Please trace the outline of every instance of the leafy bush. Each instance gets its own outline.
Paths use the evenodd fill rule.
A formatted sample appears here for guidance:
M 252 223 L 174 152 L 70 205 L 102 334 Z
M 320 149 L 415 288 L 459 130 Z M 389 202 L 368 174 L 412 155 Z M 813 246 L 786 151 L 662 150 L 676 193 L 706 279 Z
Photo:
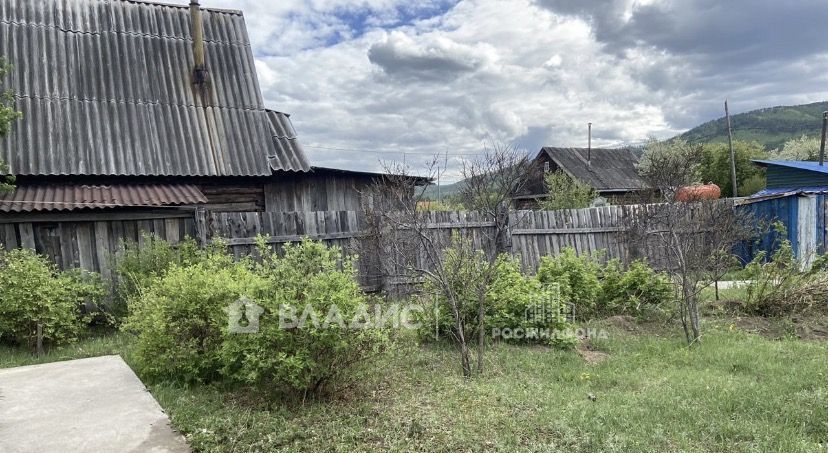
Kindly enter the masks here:
M 123 253 L 116 259 L 115 267 L 118 278 L 117 294 L 121 301 L 126 301 L 135 294 L 150 285 L 156 277 L 160 276 L 174 264 L 183 265 L 194 263 L 202 253 L 193 239 L 189 238 L 175 246 L 153 234 L 143 233 L 140 242 L 127 241 L 123 242 Z
M 356 270 L 350 258 L 342 259 L 341 249 L 306 239 L 297 245 L 285 244 L 282 258 L 277 257 L 261 239 L 258 248 L 263 259 L 256 272 L 267 280 L 267 295 L 259 301 L 265 312 L 260 319 L 259 333 L 255 335 L 235 335 L 228 338 L 224 346 L 224 373 L 236 380 L 251 383 L 266 383 L 292 390 L 320 393 L 333 392 L 353 384 L 369 369 L 373 359 L 385 351 L 389 345 L 389 326 L 379 326 L 372 322 L 373 308 L 360 288 L 356 278 Z M 355 320 L 361 327 L 351 325 Z
M 639 260 L 632 262 L 625 272 L 622 268 L 620 262 L 616 259 L 608 262 L 601 271 L 601 286 L 598 296 L 598 303 L 595 308 L 596 314 L 606 316 L 618 314 L 630 314 L 637 315 L 646 309 L 656 307 L 673 296 L 673 290 L 668 275 L 656 271 L 645 262 Z
M 388 330 L 368 328 L 357 329 L 350 326 L 352 319 L 368 320 L 368 301 L 358 286 L 351 261 L 347 259 L 341 267 L 341 251 L 307 239 L 298 245 L 285 245 L 283 257 L 278 257 L 260 241 L 261 264 L 246 260 L 234 263 L 231 257 L 215 248 L 191 262 L 175 263 L 162 275 L 153 277 L 147 288 L 131 299 L 129 316 L 124 328 L 138 333 L 136 362 L 141 372 L 151 378 L 203 382 L 222 380 L 239 383 L 266 385 L 279 389 L 322 392 L 335 390 L 354 381 L 389 344 Z M 258 329 L 245 334 L 234 330 L 229 309 L 242 309 L 240 327 L 258 321 Z M 290 325 L 288 313 L 294 312 L 299 319 L 307 308 L 308 322 L 303 325 Z M 344 328 L 330 317 L 334 312 L 344 321 Z M 238 306 L 244 298 L 257 305 Z M 249 310 L 262 310 L 259 316 Z
M 135 360 L 140 371 L 149 378 L 178 380 L 186 382 L 207 382 L 219 379 L 222 362 L 221 350 L 227 335 L 228 315 L 225 309 L 233 302 L 243 297 L 256 298 L 264 293 L 266 285 L 264 280 L 253 273 L 248 263 L 233 263 L 229 256 L 214 253 L 193 264 L 173 264 L 164 274 L 153 278 L 141 292 L 130 300 L 128 317 L 122 328 L 137 333 Z
M 597 302 L 597 298 L 601 287 L 599 280 L 599 275 L 601 267 L 597 256 L 584 254 L 579 256 L 573 248 L 564 248 L 558 256 L 546 256 L 542 258 L 537 273 L 537 277 L 542 284 L 548 287 L 554 284 L 558 285 L 564 301 L 574 304 L 579 313 L 593 313 Z
M 559 255 L 552 257 L 543 257 L 537 273 L 539 281 L 547 287 L 554 284 L 559 286 L 563 300 L 574 304 L 577 315 L 583 318 L 603 317 L 619 314 L 642 315 L 642 310 L 655 307 L 672 297 L 672 287 L 668 276 L 655 270 L 643 261 L 635 261 L 625 270 L 618 260 L 609 260 L 604 266 L 599 262 L 600 255 L 578 255 L 573 248 L 565 248 Z
M 597 190 L 586 183 L 578 179 L 572 177 L 562 171 L 557 171 L 549 172 L 544 175 L 544 181 L 547 193 L 547 197 L 540 199 L 540 206 L 542 210 L 578 209 L 589 207 L 598 196 Z
M 778 242 L 776 250 L 766 262 L 766 252 L 761 252 L 744 268 L 751 283 L 746 287 L 745 308 L 748 312 L 762 316 L 776 316 L 807 312 L 813 309 L 825 310 L 828 305 L 828 272 L 824 271 L 824 260 L 818 259 L 809 272 L 801 272 L 800 263 L 796 258 L 789 240 L 785 239 Z M 782 232 L 779 237 L 784 237 L 784 230 L 777 225 L 776 230 Z
M 89 279 L 82 278 L 80 273 L 60 273 L 55 266 L 45 258 L 28 249 L 17 249 L 0 254 L 0 336 L 0 340 L 33 348 L 37 340 L 37 325 L 42 324 L 43 345 L 58 345 L 73 342 L 80 336 L 89 318 L 84 316 L 82 308 L 84 304 L 97 305 L 106 294 L 98 278 L 88 274 Z
M 574 339 L 565 335 L 570 327 L 565 320 L 566 307 L 562 307 L 560 295 L 542 285 L 536 277 L 522 274 L 519 260 L 504 253 L 497 260 L 494 275 L 486 288 L 484 322 L 487 335 L 492 334 L 504 341 L 516 343 L 542 342 L 562 347 L 570 346 Z M 467 339 L 475 337 L 479 326 L 477 288 L 486 282 L 481 282 L 484 257 L 478 253 L 473 259 L 463 259 L 454 248 L 446 251 L 446 269 L 452 270 L 451 283 L 458 288 L 455 292 L 459 297 L 459 303 L 466 328 L 464 332 Z M 421 338 L 433 338 L 436 327 L 440 335 L 452 338 L 458 330 L 449 304 L 441 291 L 426 284 L 426 293 L 432 296 L 436 307 L 426 307 L 419 318 Z M 539 312 L 544 316 L 533 316 Z

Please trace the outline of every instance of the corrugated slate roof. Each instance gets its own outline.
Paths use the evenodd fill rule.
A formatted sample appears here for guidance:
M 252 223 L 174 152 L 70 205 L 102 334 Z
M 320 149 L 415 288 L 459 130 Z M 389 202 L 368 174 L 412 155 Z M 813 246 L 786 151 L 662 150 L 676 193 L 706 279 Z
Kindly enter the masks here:
M 267 112 L 274 148 L 268 155 L 271 167 L 275 169 L 281 168 L 285 170 L 306 171 L 310 170 L 310 164 L 304 153 L 303 149 L 297 140 L 297 136 L 290 120 L 289 115 L 284 113 L 268 110 Z
M 101 209 L 119 207 L 157 207 L 207 203 L 207 199 L 196 186 L 187 184 L 139 184 L 98 186 L 84 185 L 19 185 L 13 193 L 0 195 L 0 212 L 66 211 L 82 209 Z
M 774 160 L 753 160 L 754 163 L 763 166 L 773 165 L 802 170 L 812 171 L 820 173 L 824 173 L 828 174 L 828 164 L 820 166 L 819 162 L 811 161 L 796 161 Z
M 588 148 L 571 148 L 543 147 L 538 157 L 541 157 L 544 153 L 569 175 L 578 179 L 601 191 L 645 189 L 647 185 L 638 175 L 636 167 L 638 159 L 632 150 L 624 148 L 616 149 L 592 149 L 590 162 L 588 164 Z
M 0 53 L 16 66 L 6 83 L 24 116 L 0 146 L 0 157 L 8 163 L 13 174 L 25 175 L 168 175 L 172 176 L 269 175 L 272 170 L 307 170 L 299 163 L 302 148 L 279 146 L 273 141 L 272 122 L 265 111 L 243 16 L 237 11 L 203 9 L 207 67 L 211 75 L 207 89 L 197 90 L 192 82 L 193 59 L 189 9 L 185 6 L 165 5 L 126 0 L 0 0 Z

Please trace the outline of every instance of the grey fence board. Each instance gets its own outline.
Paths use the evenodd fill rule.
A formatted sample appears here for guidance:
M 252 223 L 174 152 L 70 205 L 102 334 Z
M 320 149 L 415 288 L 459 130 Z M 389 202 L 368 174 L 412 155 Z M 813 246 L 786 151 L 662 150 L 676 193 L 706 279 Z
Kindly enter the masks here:
M 172 218 L 129 220 L 106 220 L 104 216 L 88 221 L 73 220 L 64 222 L 57 221 L 53 218 L 43 222 L 21 222 L 0 224 L 0 241 L 5 249 L 9 250 L 19 247 L 32 249 L 50 259 L 61 269 L 79 268 L 100 273 L 106 278 L 112 277 L 111 267 L 124 241 L 143 241 L 142 233 L 153 234 L 174 244 L 180 242 L 184 236 L 194 237 L 196 233 L 192 220 L 179 215 Z

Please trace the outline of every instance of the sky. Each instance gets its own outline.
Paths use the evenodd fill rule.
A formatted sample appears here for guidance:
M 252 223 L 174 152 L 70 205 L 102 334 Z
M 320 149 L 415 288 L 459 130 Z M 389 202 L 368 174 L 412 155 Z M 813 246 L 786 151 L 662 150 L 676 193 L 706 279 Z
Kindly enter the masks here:
M 723 101 L 728 98 L 732 114 L 770 106 L 815 102 L 828 99 L 828 48 L 822 35 L 828 12 L 823 0 L 245 0 L 201 0 L 202 6 L 243 10 L 248 29 L 266 107 L 289 113 L 312 165 L 361 170 L 381 170 L 382 162 L 403 161 L 415 171 L 439 154 L 445 182 L 457 179 L 462 162 L 500 143 L 534 154 L 543 146 L 587 146 L 587 123 L 592 122 L 593 146 L 606 147 L 639 143 L 650 137 L 666 138 L 723 115 Z

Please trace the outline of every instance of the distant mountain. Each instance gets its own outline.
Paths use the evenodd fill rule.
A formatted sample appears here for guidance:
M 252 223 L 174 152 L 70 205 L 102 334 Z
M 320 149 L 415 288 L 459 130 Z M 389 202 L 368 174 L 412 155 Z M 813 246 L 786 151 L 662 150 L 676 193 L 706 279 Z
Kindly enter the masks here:
M 441 184 L 439 188 L 439 195 L 442 197 L 452 196 L 457 194 L 462 187 L 464 181 L 460 181 L 452 184 Z M 435 180 L 435 184 L 428 186 L 425 190 L 423 194 L 425 198 L 432 200 L 438 200 L 438 188 Z
M 749 141 L 756 141 L 764 145 L 768 150 L 781 147 L 787 140 L 805 135 L 821 135 L 822 112 L 828 111 L 828 102 L 817 102 L 817 103 L 789 106 L 780 106 L 756 110 L 731 116 L 731 123 L 734 139 Z M 727 141 L 727 130 L 726 121 L 723 117 L 716 120 L 707 122 L 696 127 L 679 136 L 687 141 L 699 143 Z

